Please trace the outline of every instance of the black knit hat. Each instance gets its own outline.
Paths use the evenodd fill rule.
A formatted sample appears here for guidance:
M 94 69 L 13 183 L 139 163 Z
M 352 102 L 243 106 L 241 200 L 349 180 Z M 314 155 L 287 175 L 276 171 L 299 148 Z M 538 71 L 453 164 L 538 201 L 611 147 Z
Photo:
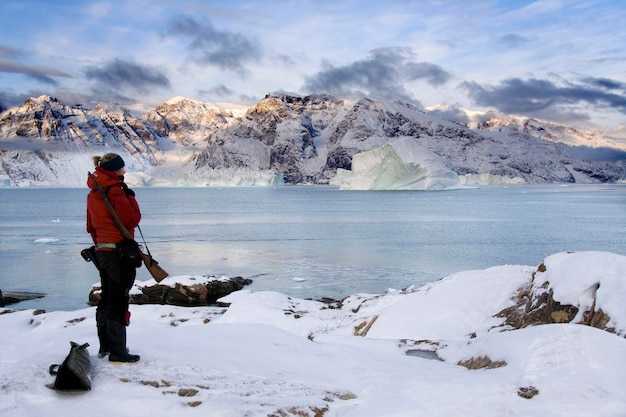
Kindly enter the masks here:
M 125 166 L 125 164 L 121 156 L 117 155 L 114 158 L 109 160 L 105 162 L 101 160 L 99 163 L 99 166 L 104 169 L 110 171 L 116 172 L 117 171 Z

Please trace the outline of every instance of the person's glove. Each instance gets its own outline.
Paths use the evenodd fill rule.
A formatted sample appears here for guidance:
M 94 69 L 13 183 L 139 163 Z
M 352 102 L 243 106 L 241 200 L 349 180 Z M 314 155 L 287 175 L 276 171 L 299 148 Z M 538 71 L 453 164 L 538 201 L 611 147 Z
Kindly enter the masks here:
M 123 184 L 122 187 L 122 189 L 126 195 L 127 196 L 135 197 L 135 192 L 131 189 L 125 184 Z

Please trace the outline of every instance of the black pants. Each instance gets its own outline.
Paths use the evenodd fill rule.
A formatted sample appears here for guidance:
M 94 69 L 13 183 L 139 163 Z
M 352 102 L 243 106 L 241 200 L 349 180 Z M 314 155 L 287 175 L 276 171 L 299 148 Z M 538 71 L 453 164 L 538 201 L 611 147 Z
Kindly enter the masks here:
M 134 283 L 136 275 L 136 268 L 123 265 L 120 262 L 116 251 L 97 251 L 96 253 L 100 267 L 101 289 L 101 297 L 96 312 L 96 318 L 99 323 L 102 320 L 111 320 L 126 325 L 126 320 L 129 303 L 129 292 Z

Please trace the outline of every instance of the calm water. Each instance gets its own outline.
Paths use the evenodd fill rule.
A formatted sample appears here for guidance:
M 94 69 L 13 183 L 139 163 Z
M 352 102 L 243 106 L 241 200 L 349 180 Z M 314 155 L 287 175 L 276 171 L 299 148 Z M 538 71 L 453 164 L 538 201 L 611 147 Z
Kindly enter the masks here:
M 275 290 L 297 297 L 340 297 L 361 292 L 377 293 L 435 280 L 455 272 L 506 264 L 538 265 L 547 255 L 563 251 L 598 250 L 626 254 L 626 186 L 520 186 L 434 192 L 368 192 L 342 191 L 325 187 L 232 188 L 136 188 L 143 214 L 142 229 L 153 255 L 171 275 L 210 275 L 245 276 L 254 280 L 251 290 Z M 90 245 L 84 222 L 86 190 L 82 189 L 0 189 L 0 289 L 7 291 L 34 291 L 48 294 L 44 299 L 14 304 L 13 308 L 43 308 L 49 311 L 84 308 L 91 285 L 98 281 L 97 270 L 78 255 L 81 249 Z M 143 267 L 138 274 L 138 280 L 150 279 Z

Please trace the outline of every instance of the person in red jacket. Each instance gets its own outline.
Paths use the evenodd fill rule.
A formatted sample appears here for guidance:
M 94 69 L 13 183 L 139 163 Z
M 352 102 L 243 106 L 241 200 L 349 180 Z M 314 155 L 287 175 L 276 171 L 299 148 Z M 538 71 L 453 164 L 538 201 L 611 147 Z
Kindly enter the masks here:
M 109 361 L 122 362 L 136 362 L 140 359 L 139 355 L 130 354 L 126 346 L 126 327 L 129 323 L 129 292 L 134 283 L 136 275 L 136 267 L 125 265 L 120 260 L 115 245 L 125 239 L 117 227 L 96 185 L 90 176 L 87 182 L 88 187 L 86 224 L 95 246 L 97 262 L 99 266 L 101 282 L 101 297 L 96 310 L 97 331 L 100 345 L 99 357 L 109 356 Z M 134 228 L 138 226 L 141 218 L 141 212 L 133 191 L 124 183 L 125 165 L 123 159 L 115 153 L 108 153 L 101 157 L 97 156 L 93 157 L 95 168 L 93 178 L 105 192 L 122 224 L 134 235 Z

